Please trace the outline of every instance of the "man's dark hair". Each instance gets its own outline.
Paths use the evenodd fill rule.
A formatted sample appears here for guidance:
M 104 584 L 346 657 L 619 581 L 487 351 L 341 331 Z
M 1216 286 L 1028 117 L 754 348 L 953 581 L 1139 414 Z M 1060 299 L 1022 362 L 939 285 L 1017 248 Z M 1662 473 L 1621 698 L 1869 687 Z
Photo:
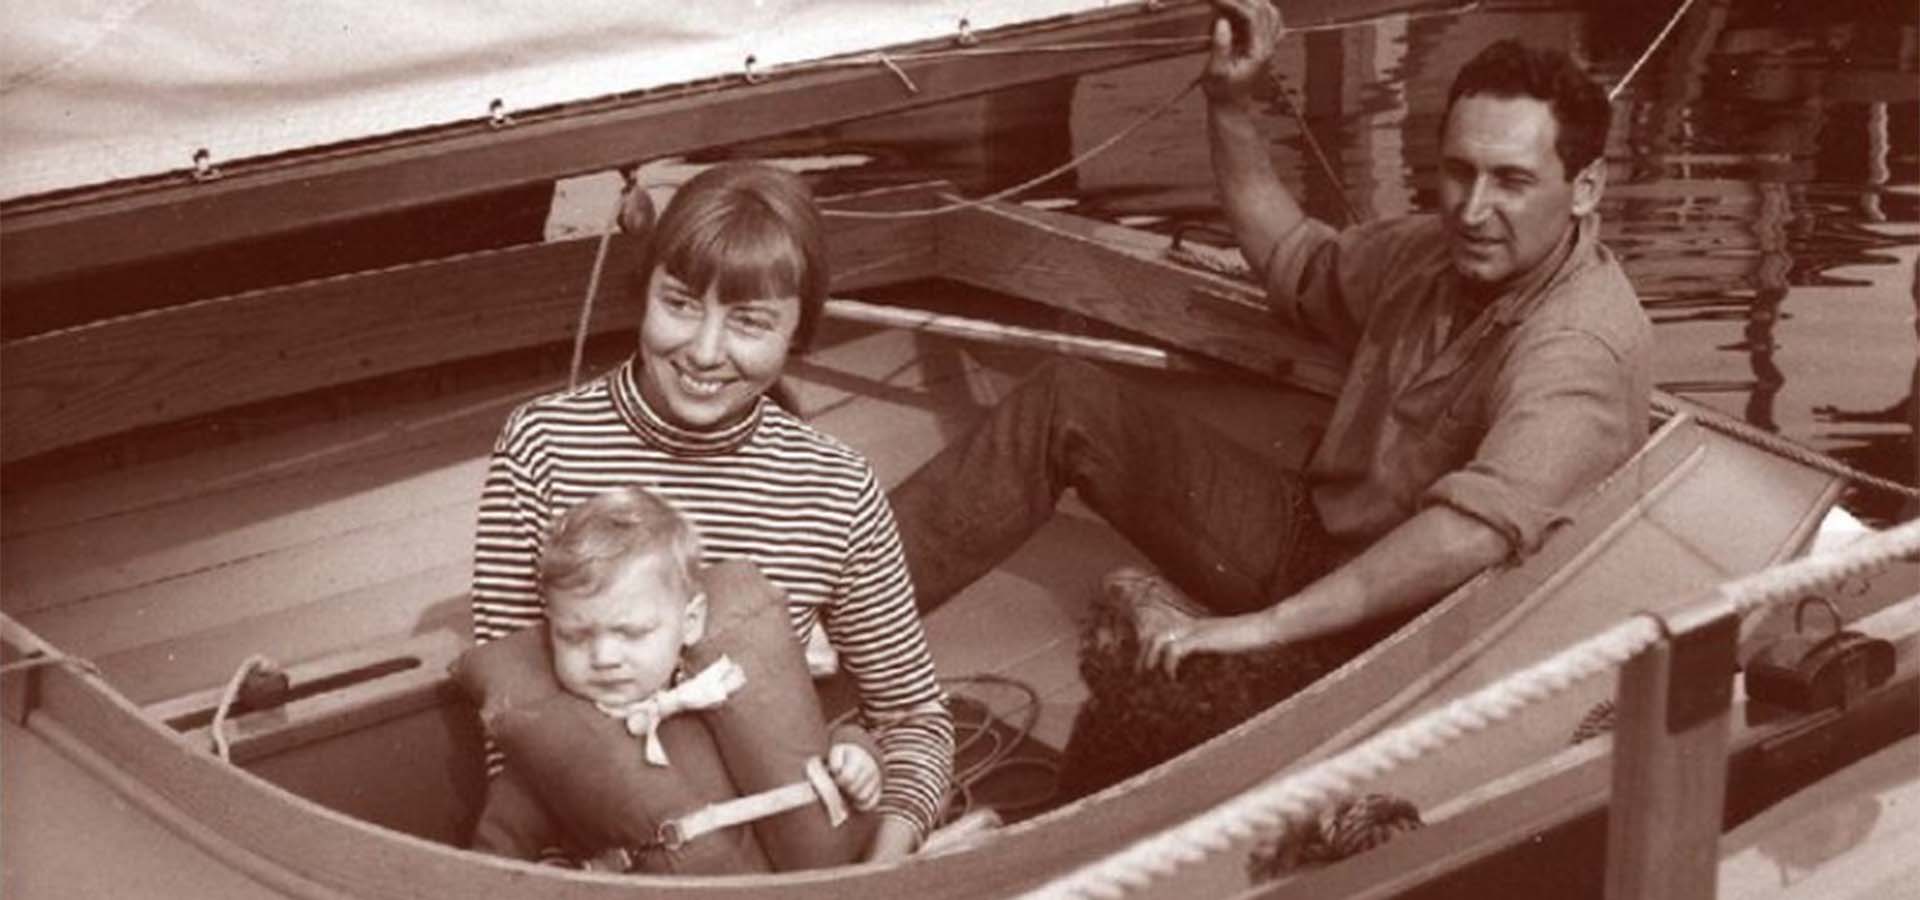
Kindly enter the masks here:
M 1456 101 L 1463 96 L 1488 95 L 1501 98 L 1528 97 L 1546 102 L 1557 122 L 1555 150 L 1570 180 L 1603 152 L 1611 121 L 1611 105 L 1604 90 L 1584 73 L 1564 51 L 1529 47 L 1514 39 L 1503 39 L 1488 46 L 1462 67 L 1453 81 L 1441 123 L 1443 131 Z

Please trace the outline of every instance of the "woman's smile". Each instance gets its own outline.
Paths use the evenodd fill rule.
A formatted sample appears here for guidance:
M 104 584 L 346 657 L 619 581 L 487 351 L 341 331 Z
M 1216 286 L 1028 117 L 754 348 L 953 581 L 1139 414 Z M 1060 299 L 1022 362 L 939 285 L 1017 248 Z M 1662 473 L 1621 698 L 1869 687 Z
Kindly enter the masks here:
M 695 430 L 721 429 L 745 417 L 759 399 L 783 373 L 799 318 L 799 299 L 791 296 L 725 301 L 711 287 L 699 293 L 663 269 L 650 279 L 640 338 L 641 374 L 639 389 L 655 412 L 677 426 Z

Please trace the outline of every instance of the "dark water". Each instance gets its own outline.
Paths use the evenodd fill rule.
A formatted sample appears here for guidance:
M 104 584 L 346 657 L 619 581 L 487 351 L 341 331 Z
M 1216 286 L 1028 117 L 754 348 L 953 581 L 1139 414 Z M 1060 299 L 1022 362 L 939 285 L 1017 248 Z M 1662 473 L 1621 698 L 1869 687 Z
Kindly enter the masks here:
M 1657 381 L 1663 388 L 1903 483 L 1915 484 L 1916 258 L 1920 256 L 1920 7 L 1910 2 L 1745 2 L 1697 0 L 1618 98 L 1609 146 L 1610 184 L 1602 211 L 1608 242 L 1621 253 L 1658 330 Z M 1315 214 L 1339 222 L 1347 199 L 1366 219 L 1432 208 L 1438 117 L 1448 82 L 1459 65 L 1490 40 L 1511 35 L 1568 50 L 1608 85 L 1621 81 L 1681 2 L 1561 2 L 1417 11 L 1343 29 L 1288 37 L 1281 45 L 1280 69 L 1340 184 L 1318 165 L 1295 117 L 1276 103 L 1265 121 L 1276 164 Z M 1165 100 L 1199 70 L 1197 54 L 730 151 L 734 154 L 829 157 L 822 192 L 943 177 L 976 194 L 1013 184 L 1090 147 Z M 1097 217 L 1164 232 L 1192 226 L 1221 229 L 1206 156 L 1202 100 L 1195 92 L 1118 147 L 1024 196 Z M 1882 525 L 1915 514 L 1884 492 L 1853 490 L 1845 501 L 1856 514 Z

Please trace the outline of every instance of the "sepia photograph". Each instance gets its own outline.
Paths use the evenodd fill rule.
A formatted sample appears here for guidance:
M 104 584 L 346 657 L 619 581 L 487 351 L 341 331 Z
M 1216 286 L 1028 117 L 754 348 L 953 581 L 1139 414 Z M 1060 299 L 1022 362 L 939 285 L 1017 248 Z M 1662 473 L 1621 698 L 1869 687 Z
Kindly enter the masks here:
M 1857 900 L 1911 896 L 1920 869 L 1920 107 L 1920 8 L 1910 0 L 451 0 L 212 2 L 0 0 L 0 897 L 339 900 L 850 898 Z

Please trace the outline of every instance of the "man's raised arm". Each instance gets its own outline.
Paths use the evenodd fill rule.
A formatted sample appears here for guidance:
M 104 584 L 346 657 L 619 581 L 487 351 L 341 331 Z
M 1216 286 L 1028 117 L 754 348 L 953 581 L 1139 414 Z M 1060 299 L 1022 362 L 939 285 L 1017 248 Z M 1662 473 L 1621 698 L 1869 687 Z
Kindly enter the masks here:
M 1202 84 L 1209 101 L 1208 124 L 1213 168 L 1223 207 L 1247 263 L 1264 282 L 1266 266 L 1276 243 L 1302 221 L 1306 214 L 1274 172 L 1267 145 L 1260 132 L 1253 110 L 1255 88 L 1266 78 L 1280 24 L 1279 14 L 1267 0 L 1212 0 L 1218 14 L 1213 25 L 1213 46 Z

